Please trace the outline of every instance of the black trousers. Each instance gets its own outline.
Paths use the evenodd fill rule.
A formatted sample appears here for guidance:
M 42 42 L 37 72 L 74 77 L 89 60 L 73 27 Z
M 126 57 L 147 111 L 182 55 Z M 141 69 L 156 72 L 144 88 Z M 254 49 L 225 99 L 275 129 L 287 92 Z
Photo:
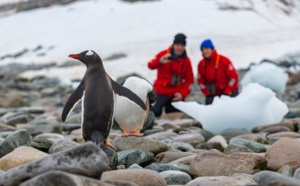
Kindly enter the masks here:
M 165 108 L 165 112 L 167 113 L 176 112 L 181 112 L 170 104 L 173 102 L 173 97 L 169 97 L 166 95 L 157 95 L 157 100 L 154 106 L 149 109 L 153 112 L 154 112 L 155 116 L 157 117 L 161 115 L 163 110 L 163 108 Z
M 212 104 L 213 101 L 215 96 L 207 96 L 205 100 L 205 104 L 207 105 Z M 233 92 L 230 96 L 231 97 L 236 97 L 238 94 L 238 89 L 237 89 L 234 91 Z M 218 95 L 219 97 L 222 95 Z

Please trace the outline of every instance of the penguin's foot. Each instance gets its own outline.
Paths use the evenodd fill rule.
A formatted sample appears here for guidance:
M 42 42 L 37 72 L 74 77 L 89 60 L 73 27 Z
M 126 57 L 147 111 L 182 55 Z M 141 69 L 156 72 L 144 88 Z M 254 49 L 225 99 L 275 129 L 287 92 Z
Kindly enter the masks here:
M 138 130 L 134 132 L 133 135 L 134 136 L 138 137 L 142 137 L 142 135 L 139 130 Z
M 103 145 L 105 145 L 113 149 L 114 149 L 113 145 L 107 140 L 104 141 L 100 143 Z
M 132 135 L 132 133 L 125 130 L 124 129 L 122 136 L 123 137 L 127 137 Z

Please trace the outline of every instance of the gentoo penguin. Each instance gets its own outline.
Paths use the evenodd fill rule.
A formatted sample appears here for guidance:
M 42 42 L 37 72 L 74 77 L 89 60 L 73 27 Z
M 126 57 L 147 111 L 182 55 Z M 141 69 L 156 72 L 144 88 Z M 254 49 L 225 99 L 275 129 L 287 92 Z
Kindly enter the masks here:
M 131 136 L 129 135 L 137 136 L 141 136 L 140 131 L 143 127 L 144 124 L 147 120 L 150 104 L 155 104 L 157 98 L 156 91 L 150 83 L 144 79 L 137 77 L 132 76 L 126 79 L 123 86 L 129 89 L 137 95 L 146 105 L 147 109 L 145 111 L 132 102 L 127 99 L 123 97 L 117 96 L 115 101 L 114 114 L 114 118 L 119 125 L 123 132 L 123 136 Z
M 113 147 L 112 146 L 107 139 L 110 133 L 114 108 L 114 102 L 116 95 L 117 95 L 127 100 L 138 107 L 142 110 L 146 110 L 146 105 L 136 94 L 112 80 L 105 70 L 101 58 L 94 51 L 88 50 L 90 51 L 84 51 L 78 54 L 72 54 L 68 56 L 79 60 L 87 66 L 85 74 L 80 84 L 68 100 L 62 112 L 62 121 L 64 122 L 78 102 L 82 100 L 82 127 L 83 139 L 86 141 L 92 141 L 98 145 L 102 144 Z

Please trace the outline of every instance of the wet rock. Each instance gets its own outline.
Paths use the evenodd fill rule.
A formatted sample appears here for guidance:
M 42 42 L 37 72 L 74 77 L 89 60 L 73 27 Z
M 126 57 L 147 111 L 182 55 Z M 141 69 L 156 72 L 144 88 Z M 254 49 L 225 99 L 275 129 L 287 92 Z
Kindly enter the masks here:
M 265 132 L 270 134 L 280 132 L 287 132 L 291 131 L 291 129 L 285 126 L 271 126 L 269 127 L 268 127 L 260 131 L 261 132 Z
M 168 185 L 176 185 L 178 184 L 183 185 L 187 183 L 192 180 L 190 176 L 186 173 L 178 171 L 169 170 L 167 171 L 161 172 L 160 174 L 165 180 Z
M 294 178 L 300 180 L 300 168 L 296 169 L 293 175 Z
M 155 171 L 159 173 L 164 171 L 171 170 L 177 171 L 181 171 L 181 169 L 174 165 L 170 164 L 163 164 L 153 163 L 149 165 L 144 168 L 147 169 Z
M 226 185 L 231 186 L 236 185 L 241 186 L 248 185 L 255 186 L 253 185 L 258 185 L 253 179 L 246 177 L 237 177 L 219 176 L 211 176 L 207 177 L 200 177 L 193 180 L 189 182 L 186 186 L 217 186 Z
M 208 131 L 204 129 L 200 129 L 200 132 L 199 132 L 205 139 L 205 141 L 207 141 L 213 137 L 214 137 L 214 134 L 209 131 Z
M 204 149 L 208 150 L 212 149 L 216 149 L 222 152 L 224 151 L 224 149 L 220 143 L 218 142 L 213 142 L 209 143 L 204 143 L 200 144 L 195 147 L 197 149 Z
M 47 107 L 37 106 L 32 106 L 28 107 L 20 107 L 16 110 L 19 112 L 27 113 L 32 114 L 42 114 L 48 109 Z
M 0 131 L 0 138 L 5 139 L 10 135 L 14 133 L 16 131 Z
M 76 129 L 80 129 L 81 128 L 81 124 L 71 123 L 66 124 L 60 123 L 59 125 L 61 130 L 64 131 L 66 131 L 70 133 L 72 131 Z
M 267 186 L 276 185 L 293 186 L 299 186 L 300 184 L 299 180 L 295 179 L 296 178 L 291 178 L 281 174 L 275 172 L 269 171 L 262 171 L 253 175 L 253 180 L 259 184 L 260 185 L 269 185 Z
M 44 173 L 33 178 L 21 184 L 20 186 L 36 186 L 40 185 L 47 186 L 54 186 L 52 185 L 59 186 L 67 186 L 65 185 L 72 186 L 80 186 L 84 185 L 95 186 L 114 186 L 111 184 L 107 183 L 94 179 L 87 177 L 74 174 L 67 173 L 62 171 L 50 171 L 45 173 Z
M 170 164 L 179 164 L 180 165 L 181 164 L 186 165 L 190 165 L 193 160 L 198 156 L 196 155 L 193 155 L 189 156 L 175 160 L 175 161 L 170 162 Z
M 98 147 L 92 143 L 85 143 L 79 146 L 60 152 L 56 153 L 35 161 L 26 164 L 21 166 L 17 167 L 11 169 L 5 173 L 0 175 L 0 183 L 7 186 L 14 185 L 19 183 L 24 180 L 29 179 L 43 173 L 53 170 L 60 170 L 66 172 L 82 175 L 90 177 L 99 177 L 102 172 L 107 169 L 108 165 L 108 159 L 105 153 Z
M 284 166 L 280 168 L 277 172 L 286 176 L 291 177 L 293 176 L 293 169 L 289 166 Z
M 45 153 L 35 149 L 31 147 L 22 146 L 20 147 L 19 147 L 14 150 L 0 159 L 0 169 L 6 171 L 7 171 L 10 169 L 26 163 L 39 159 L 49 155 Z
M 156 154 L 155 161 L 155 162 L 163 164 L 166 163 L 168 163 L 181 158 L 193 155 L 195 155 L 195 153 L 186 152 L 178 151 L 166 151 L 168 152 L 163 152 L 157 155 Z
M 195 149 L 194 148 L 192 145 L 191 145 L 187 143 L 181 142 L 174 142 L 170 144 L 175 149 L 179 150 L 183 152 L 187 152 Z
M 130 149 L 136 149 L 144 151 L 153 153 L 155 155 L 159 153 L 167 151 L 169 149 L 168 145 L 164 143 L 157 140 L 139 137 L 117 137 L 112 141 L 111 142 L 116 150 L 117 151 L 127 150 Z
M 181 142 L 188 143 L 192 145 L 196 145 L 200 143 L 202 143 L 206 140 L 205 139 L 200 133 L 188 133 L 190 134 L 185 134 L 177 136 L 173 138 L 173 142 Z
M 144 138 L 157 139 L 159 140 L 160 139 L 168 138 L 172 138 L 178 136 L 178 134 L 173 132 L 166 131 L 162 132 L 159 132 L 152 134 L 149 135 Z
M 6 114 L 2 116 L 0 120 L 6 124 L 8 125 L 15 126 L 16 126 L 16 124 L 22 123 L 26 123 L 30 121 L 31 119 L 31 117 L 27 114 L 22 113 L 18 112 L 9 112 L 11 113 L 6 113 Z
M 118 165 L 125 165 L 126 168 L 130 167 L 131 165 L 136 163 L 137 164 L 143 166 L 145 166 L 153 162 L 154 161 L 154 157 L 153 153 L 143 151 L 134 149 L 130 149 L 132 150 L 127 150 L 118 152 Z
M 49 150 L 50 155 L 51 154 L 62 151 L 68 149 L 72 148 L 73 147 L 78 146 L 79 144 L 73 141 L 65 139 L 61 140 L 60 140 L 53 144 Z
M 267 136 L 268 139 L 277 138 L 289 137 L 290 138 L 300 138 L 300 134 L 295 132 L 280 132 L 272 134 L 271 134 Z
M 246 147 L 241 145 L 231 144 L 229 145 L 228 146 L 224 151 L 224 154 L 229 155 L 236 152 L 247 152 L 254 153 L 253 151 Z
M 259 126 L 252 129 L 253 134 L 254 133 L 258 133 L 261 132 L 267 128 L 275 126 L 282 126 L 286 127 L 290 129 L 290 131 L 294 131 L 295 129 L 293 122 L 294 123 L 292 120 L 286 120 L 284 121 L 283 121 L 279 123 L 269 125 Z
M 47 133 L 60 133 L 61 131 L 61 127 L 57 121 L 51 120 L 40 119 L 37 119 L 30 121 L 27 126 L 23 126 L 25 127 L 29 127 L 27 128 L 34 127 L 30 129 L 33 130 L 29 132 L 34 133 L 39 133 L 37 132 Z
M 252 153 L 235 153 L 228 156 L 220 153 L 206 152 L 207 153 L 198 154 L 195 159 L 191 162 L 189 171 L 190 175 L 195 177 L 206 176 L 227 176 L 231 175 L 235 173 L 243 173 L 252 174 L 262 170 L 266 169 L 267 162 L 265 158 L 264 158 L 259 155 Z
M 266 139 L 259 136 L 255 134 L 243 134 L 245 135 L 241 135 L 234 137 L 236 138 L 249 140 L 259 143 L 264 144 L 268 144 L 268 141 Z
M 67 123 L 76 123 L 81 124 L 81 120 L 82 114 L 81 113 L 77 113 L 79 114 L 70 115 L 70 117 L 68 117 L 68 119 L 64 122 Z
M 14 131 L 17 129 L 15 127 L 4 124 L 3 125 L 0 121 L 0 131 Z
M 104 151 L 107 156 L 109 160 L 109 170 L 114 170 L 116 168 L 118 161 L 118 155 L 115 150 L 107 146 L 103 145 L 100 146 L 103 151 Z
M 229 128 L 224 130 L 219 134 L 222 136 L 228 141 L 232 138 L 233 138 L 240 135 L 246 134 L 250 134 L 250 132 L 249 131 L 245 129 L 233 128 Z
M 31 142 L 31 147 L 32 147 L 41 151 L 48 153 L 49 150 L 53 144 L 53 142 L 49 140 L 41 138 L 34 138 Z
M 130 169 L 142 169 L 144 168 L 137 164 L 133 164 L 129 167 L 127 168 Z
M 29 104 L 23 97 L 23 96 L 18 93 L 8 93 L 10 94 L 4 97 L 5 98 L 1 97 L 0 98 L 0 107 L 10 108 L 14 108 L 26 106 L 29 106 Z
M 266 152 L 266 148 L 265 146 L 261 144 L 250 140 L 236 138 L 232 138 L 234 139 L 231 139 L 229 144 L 241 145 L 246 147 L 253 151 L 254 152 L 258 153 L 262 152 Z
M 228 144 L 226 140 L 223 136 L 219 135 L 217 135 L 213 137 L 206 142 L 209 143 L 217 143 L 221 144 L 222 148 L 225 149 L 228 145 Z
M 53 142 L 54 143 L 55 143 L 61 140 L 64 140 L 64 136 L 60 134 L 50 133 L 46 133 L 42 134 L 35 136 L 34 140 L 35 139 L 46 139 Z
M 25 130 L 20 130 L 11 134 L 6 138 L 2 144 L 0 144 L 0 158 L 7 154 L 11 152 L 15 149 L 20 146 L 30 146 L 31 141 L 31 137 L 29 133 Z
M 163 132 L 165 130 L 161 128 L 155 128 L 151 129 L 145 130 L 143 136 L 146 136 L 160 132 Z
M 167 185 L 165 181 L 162 176 L 158 173 L 154 171 L 143 169 L 128 169 L 124 170 L 120 170 L 105 172 L 102 174 L 101 179 L 103 181 L 116 181 L 114 180 L 121 181 L 130 181 L 136 183 L 137 185 L 150 186 L 158 185 L 161 186 L 165 186 Z
M 4 139 L 2 138 L 0 138 L 0 146 L 4 141 Z
M 136 184 L 137 183 L 126 181 L 105 181 L 105 183 L 107 183 L 111 184 L 115 186 L 140 186 Z
M 288 165 L 292 167 L 293 171 L 300 167 L 300 161 L 299 157 L 300 151 L 300 141 L 299 141 L 295 139 L 285 138 L 281 138 L 268 148 L 268 149 L 265 156 L 268 161 L 268 168 L 271 170 L 277 170 L 286 165 Z
M 56 92 L 56 89 L 54 88 L 43 88 L 40 93 L 42 93 L 40 94 L 44 97 L 47 96 L 45 97 L 49 96 L 53 96 Z

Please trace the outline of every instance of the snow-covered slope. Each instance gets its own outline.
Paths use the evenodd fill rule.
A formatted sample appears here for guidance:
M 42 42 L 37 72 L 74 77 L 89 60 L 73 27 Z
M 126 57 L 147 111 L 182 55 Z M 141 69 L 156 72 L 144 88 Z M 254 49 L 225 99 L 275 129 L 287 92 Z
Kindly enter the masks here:
M 243 8 L 239 10 L 224 9 L 224 1 L 207 0 L 165 0 L 149 2 L 127 3 L 117 0 L 94 0 L 92 1 L 81 1 L 65 6 L 55 6 L 26 12 L 22 12 L 6 17 L 0 18 L 0 58 L 8 54 L 14 54 L 27 48 L 28 52 L 24 55 L 16 59 L 6 58 L 0 61 L 0 65 L 16 62 L 25 63 L 44 63 L 53 62 L 62 63 L 68 60 L 68 54 L 80 52 L 87 49 L 92 49 L 104 58 L 116 53 L 124 53 L 128 57 L 105 62 L 105 67 L 108 73 L 114 78 L 133 72 L 138 72 L 152 81 L 155 77 L 156 71 L 150 71 L 147 67 L 147 62 L 159 51 L 166 48 L 172 43 L 174 35 L 179 32 L 187 34 L 187 51 L 192 61 L 194 72 L 201 57 L 199 49 L 200 42 L 207 38 L 211 38 L 219 52 L 228 56 L 237 68 L 246 66 L 251 62 L 257 62 L 264 58 L 277 58 L 287 53 L 300 51 L 300 4 L 297 0 L 294 7 L 288 7 L 291 13 L 287 14 L 282 8 L 278 0 L 253 0 L 254 6 Z M 67 68 L 53 68 L 39 73 L 70 78 L 81 78 L 84 72 L 83 66 Z M 37 52 L 31 51 L 39 45 L 43 47 Z M 228 1 L 235 5 L 241 1 Z M 36 73 L 28 72 L 25 76 L 30 76 Z

